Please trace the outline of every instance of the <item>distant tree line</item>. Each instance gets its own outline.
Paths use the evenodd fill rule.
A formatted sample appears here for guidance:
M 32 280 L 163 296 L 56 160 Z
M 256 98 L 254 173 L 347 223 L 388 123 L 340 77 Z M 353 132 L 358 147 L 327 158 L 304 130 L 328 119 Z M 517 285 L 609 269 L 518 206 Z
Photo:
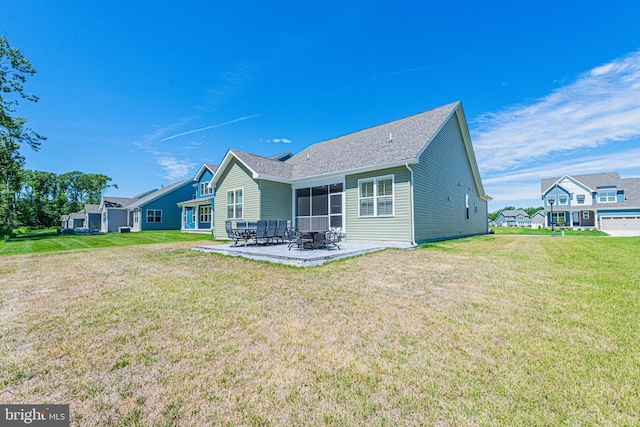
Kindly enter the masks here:
M 491 213 L 489 213 L 488 216 L 489 220 L 494 221 L 500 213 L 506 210 L 522 210 L 526 212 L 529 216 L 529 217 L 539 210 L 543 210 L 545 208 L 541 206 L 539 207 L 532 207 L 524 208 L 520 207 L 516 208 L 512 206 L 508 206 Z
M 16 201 L 12 222 L 13 226 L 26 226 L 32 228 L 48 227 L 60 225 L 61 215 L 81 211 L 86 203 L 99 204 L 102 196 L 108 187 L 118 187 L 109 183 L 113 180 L 109 177 L 101 174 L 87 174 L 77 171 L 70 172 L 59 175 L 50 172 L 26 170 L 23 174 L 20 192 L 14 196 Z
M 111 177 L 99 174 L 87 174 L 75 171 L 59 175 L 49 172 L 25 170 L 25 158 L 20 152 L 21 146 L 25 144 L 37 152 L 45 137 L 26 127 L 26 119 L 16 115 L 16 108 L 21 100 L 38 102 L 37 96 L 25 92 L 23 86 L 28 76 L 34 75 L 35 71 L 29 62 L 18 49 L 11 47 L 5 37 L 0 34 L 0 235 L 9 235 L 14 228 L 21 226 L 36 227 L 46 227 L 60 224 L 61 215 L 81 210 L 85 203 L 98 203 L 105 190 L 110 187 Z

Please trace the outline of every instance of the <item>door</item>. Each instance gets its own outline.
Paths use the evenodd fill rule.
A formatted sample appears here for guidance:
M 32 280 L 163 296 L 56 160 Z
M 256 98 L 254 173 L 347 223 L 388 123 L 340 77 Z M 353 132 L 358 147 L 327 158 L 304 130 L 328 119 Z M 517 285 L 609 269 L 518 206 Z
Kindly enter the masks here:
M 195 229 L 194 212 L 194 208 L 192 207 L 186 207 L 185 210 L 185 215 L 183 219 L 184 221 L 184 228 L 187 229 Z

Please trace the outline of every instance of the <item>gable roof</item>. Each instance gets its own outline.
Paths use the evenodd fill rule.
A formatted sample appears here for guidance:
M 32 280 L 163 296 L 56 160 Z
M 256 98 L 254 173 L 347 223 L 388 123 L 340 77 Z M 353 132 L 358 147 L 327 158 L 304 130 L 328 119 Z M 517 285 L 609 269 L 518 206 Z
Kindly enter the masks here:
M 157 199 L 185 185 L 190 184 L 194 180 L 190 179 L 186 179 L 181 181 L 168 185 L 145 196 L 139 199 L 135 200 L 127 206 L 127 209 L 133 209 L 141 207 L 148 203 Z
M 202 175 L 206 170 L 209 170 L 213 175 L 217 171 L 218 167 L 217 165 L 204 163 L 196 174 L 194 178 L 193 177 L 193 181 L 198 181 Z
M 125 208 L 136 200 L 136 198 L 130 198 L 114 197 L 106 196 L 102 198 L 101 206 L 104 208 Z
M 564 178 L 568 178 L 586 187 L 592 191 L 596 189 L 598 186 L 605 185 L 609 185 L 619 183 L 622 179 L 617 172 L 610 172 L 606 173 L 602 173 L 581 175 L 565 175 L 561 177 L 551 178 L 546 178 L 541 180 L 541 191 L 544 196 L 553 186 Z
M 506 218 L 507 217 L 515 217 L 519 215 L 522 215 L 529 219 L 529 215 L 523 210 L 518 209 L 514 210 L 504 210 L 499 214 L 502 215 Z
M 76 212 L 70 213 L 69 218 L 70 219 L 84 219 L 84 212 L 80 211 L 81 212 Z
M 99 214 L 100 212 L 100 205 L 98 204 L 85 204 L 84 207 L 84 211 L 85 213 L 94 214 Z
M 284 182 L 338 174 L 353 173 L 417 163 L 420 155 L 426 148 L 446 122 L 456 113 L 473 173 L 481 197 L 490 200 L 483 189 L 460 102 L 454 102 L 422 113 L 369 128 L 340 137 L 311 145 L 292 157 L 284 161 L 280 161 L 232 149 L 228 151 L 210 183 L 215 184 L 220 177 L 220 171 L 224 170 L 234 158 L 246 166 L 252 173 L 254 179 L 265 179 Z

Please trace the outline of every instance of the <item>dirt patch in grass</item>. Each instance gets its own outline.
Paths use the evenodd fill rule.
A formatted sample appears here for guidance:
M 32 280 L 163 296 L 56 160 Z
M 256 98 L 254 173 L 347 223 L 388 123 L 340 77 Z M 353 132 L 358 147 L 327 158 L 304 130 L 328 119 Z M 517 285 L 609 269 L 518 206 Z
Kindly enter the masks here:
M 191 251 L 190 242 L 0 257 L 0 401 L 11 403 L 71 403 L 72 425 L 533 425 L 584 424 L 632 425 L 638 422 L 640 363 L 637 325 L 640 278 L 637 271 L 617 272 L 617 262 L 637 259 L 637 245 L 613 239 L 549 239 L 503 236 L 489 236 L 435 244 L 415 251 L 390 250 L 307 269 L 301 269 Z

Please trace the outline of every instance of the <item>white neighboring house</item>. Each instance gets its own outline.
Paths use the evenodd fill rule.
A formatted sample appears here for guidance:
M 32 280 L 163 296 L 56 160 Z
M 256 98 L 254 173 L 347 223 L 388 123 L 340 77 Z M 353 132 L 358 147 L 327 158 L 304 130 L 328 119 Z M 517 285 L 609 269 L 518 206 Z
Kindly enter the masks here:
M 516 210 L 504 210 L 496 217 L 495 222 L 497 226 L 520 227 L 527 227 L 531 226 L 531 219 L 527 213 L 523 210 L 518 209 Z
M 545 224 L 545 217 L 544 210 L 539 210 L 536 212 L 530 217 L 531 221 L 531 228 L 533 229 L 544 228 Z

